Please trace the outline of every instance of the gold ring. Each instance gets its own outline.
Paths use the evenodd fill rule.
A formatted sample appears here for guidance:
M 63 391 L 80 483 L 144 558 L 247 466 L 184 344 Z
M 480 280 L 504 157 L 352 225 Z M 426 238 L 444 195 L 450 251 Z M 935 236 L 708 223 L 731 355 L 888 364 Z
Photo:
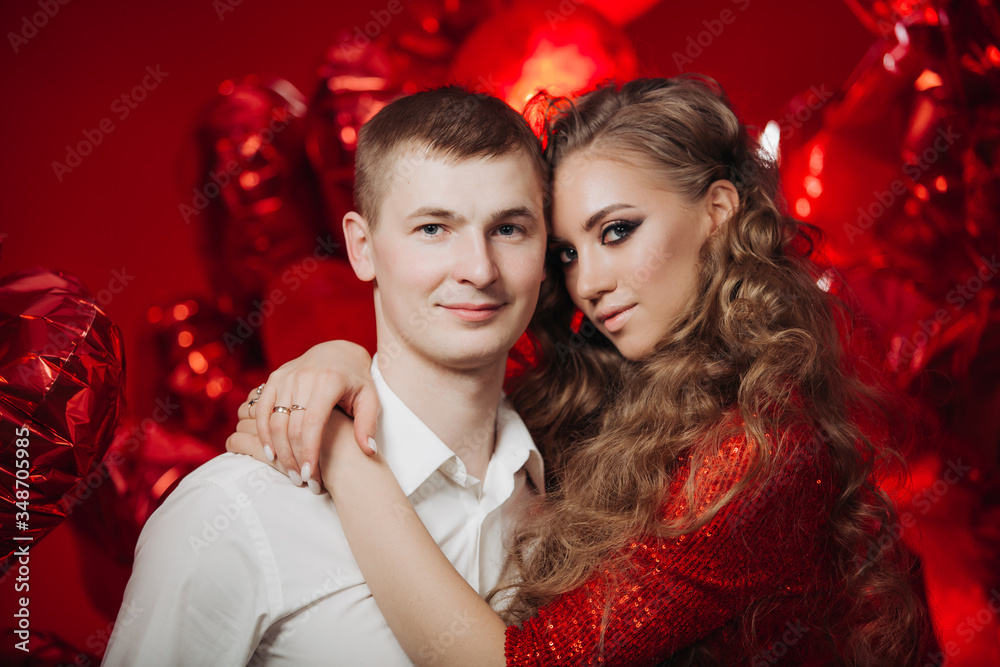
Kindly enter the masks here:
M 272 409 L 272 413 L 276 413 L 289 414 L 292 410 L 287 407 L 283 406 L 274 406 Z
M 306 407 L 297 404 L 293 404 L 291 407 L 292 412 L 293 411 L 298 410 L 306 410 Z

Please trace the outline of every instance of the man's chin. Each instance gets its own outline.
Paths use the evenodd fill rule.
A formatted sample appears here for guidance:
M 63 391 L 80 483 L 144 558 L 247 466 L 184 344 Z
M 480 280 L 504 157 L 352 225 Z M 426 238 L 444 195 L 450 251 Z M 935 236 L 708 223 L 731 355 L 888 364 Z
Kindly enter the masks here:
M 456 341 L 445 349 L 439 351 L 439 363 L 445 366 L 462 370 L 488 369 L 496 365 L 505 364 L 509 351 L 516 341 L 494 340 L 466 341 Z

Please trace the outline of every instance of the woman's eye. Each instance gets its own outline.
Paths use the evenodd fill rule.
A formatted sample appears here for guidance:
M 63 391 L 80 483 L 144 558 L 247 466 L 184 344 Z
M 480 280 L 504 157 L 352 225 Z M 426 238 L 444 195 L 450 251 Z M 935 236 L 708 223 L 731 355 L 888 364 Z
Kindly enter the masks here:
M 575 249 L 571 248 L 561 248 L 557 250 L 557 256 L 561 264 L 569 264 L 577 259 L 577 253 Z
M 625 223 L 615 223 L 606 228 L 605 229 L 602 235 L 602 243 L 613 243 L 621 241 L 628 237 L 633 230 L 635 226 Z
M 517 227 L 514 225 L 502 225 L 497 230 L 500 235 L 505 236 L 512 236 L 517 233 Z

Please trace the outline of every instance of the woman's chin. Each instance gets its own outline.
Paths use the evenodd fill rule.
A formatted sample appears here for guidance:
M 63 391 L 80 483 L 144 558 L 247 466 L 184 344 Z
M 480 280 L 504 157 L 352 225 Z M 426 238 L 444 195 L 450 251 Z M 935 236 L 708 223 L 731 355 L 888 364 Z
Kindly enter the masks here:
M 630 361 L 637 362 L 641 361 L 650 356 L 656 350 L 656 341 L 651 340 L 645 341 L 636 339 L 639 337 L 622 337 L 621 339 L 612 341 L 619 353 L 626 359 Z

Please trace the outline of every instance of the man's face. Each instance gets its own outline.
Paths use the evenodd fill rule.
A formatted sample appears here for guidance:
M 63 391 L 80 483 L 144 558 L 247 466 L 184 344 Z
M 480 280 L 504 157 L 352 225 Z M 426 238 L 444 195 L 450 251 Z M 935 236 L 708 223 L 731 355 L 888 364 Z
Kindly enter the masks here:
M 525 330 L 535 308 L 544 271 L 546 244 L 542 184 L 531 161 L 518 151 L 499 158 L 474 158 L 455 161 L 433 156 L 404 156 L 399 160 L 368 247 L 376 284 L 375 299 L 381 350 L 391 356 L 393 349 L 421 356 L 427 361 L 450 368 L 467 370 L 503 362 L 511 346 Z

